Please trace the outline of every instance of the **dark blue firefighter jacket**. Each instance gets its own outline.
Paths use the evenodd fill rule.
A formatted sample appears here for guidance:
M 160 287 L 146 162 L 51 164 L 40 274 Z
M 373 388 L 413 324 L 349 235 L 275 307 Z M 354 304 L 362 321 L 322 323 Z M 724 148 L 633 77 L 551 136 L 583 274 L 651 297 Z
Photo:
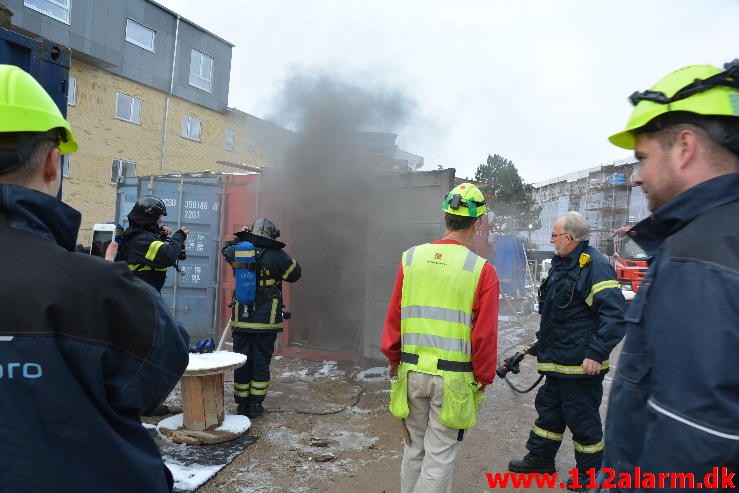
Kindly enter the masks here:
M 604 465 L 618 472 L 632 472 L 634 466 L 653 472 L 693 473 L 698 481 L 715 467 L 727 467 L 735 472 L 739 463 L 739 312 L 739 172 L 709 180 L 681 194 L 658 209 L 652 215 L 635 226 L 633 238 L 653 257 L 645 281 L 627 312 L 627 335 L 610 395 L 606 427 L 606 449 Z M 705 486 L 704 491 L 716 491 Z

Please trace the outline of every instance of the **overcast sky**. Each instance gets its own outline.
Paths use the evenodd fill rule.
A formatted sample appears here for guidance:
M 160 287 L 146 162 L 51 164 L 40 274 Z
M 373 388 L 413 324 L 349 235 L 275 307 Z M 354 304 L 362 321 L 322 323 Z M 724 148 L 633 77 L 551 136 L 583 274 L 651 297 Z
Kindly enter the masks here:
M 230 82 L 229 106 L 275 122 L 274 109 L 284 81 L 296 74 L 326 73 L 365 89 L 401 92 L 413 102 L 413 109 L 403 127 L 372 130 L 397 132 L 400 147 L 425 158 L 425 169 L 456 167 L 458 176 L 473 178 L 476 167 L 490 154 L 499 154 L 513 161 L 525 181 L 535 182 L 631 156 L 631 152 L 611 146 L 606 137 L 624 127 L 631 109 L 626 97 L 636 90 L 645 90 L 666 74 L 682 66 L 707 63 L 718 66 L 739 56 L 739 0 L 556 0 L 210 0 L 156 0 L 169 9 L 234 44 Z

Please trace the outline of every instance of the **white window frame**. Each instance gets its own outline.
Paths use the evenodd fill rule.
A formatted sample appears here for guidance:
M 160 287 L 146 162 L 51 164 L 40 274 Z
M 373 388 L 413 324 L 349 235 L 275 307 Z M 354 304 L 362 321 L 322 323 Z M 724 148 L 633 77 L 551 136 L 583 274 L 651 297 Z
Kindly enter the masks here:
M 196 117 L 189 115 L 183 115 L 182 122 L 182 137 L 187 139 L 196 141 L 200 142 L 202 134 L 202 123 L 200 119 Z M 194 134 L 194 128 L 193 123 L 197 121 L 197 135 Z
M 71 7 L 71 0 L 24 0 L 24 6 L 40 13 L 54 19 L 69 25 L 70 23 L 69 19 Z M 48 7 L 55 7 L 64 11 L 66 13 L 60 17 L 54 14 L 54 12 Z
M 235 139 L 236 135 L 235 131 L 231 129 L 227 129 L 225 132 L 225 149 L 228 151 L 232 151 L 233 153 L 235 146 Z
M 155 44 L 156 31 L 130 18 L 126 18 L 125 39 L 126 41 L 139 47 L 147 50 L 151 52 L 155 52 L 154 48 Z M 150 46 L 137 40 L 132 37 L 129 37 L 129 26 L 132 27 L 139 28 L 141 31 L 151 33 L 151 42 Z M 131 31 L 132 34 L 135 34 L 134 31 Z
M 214 58 L 194 48 L 191 50 L 189 80 L 189 84 L 192 86 L 212 94 Z M 205 62 L 210 61 L 210 76 L 208 77 L 204 72 Z M 197 58 L 197 63 L 193 63 L 195 62 L 194 58 Z
M 70 176 L 71 158 L 71 154 L 65 154 L 60 156 L 61 162 L 61 167 L 62 177 L 67 178 L 71 177 Z
M 118 119 L 140 125 L 141 121 L 141 100 L 125 94 L 123 93 L 117 93 L 116 102 L 115 117 Z M 125 115 L 119 114 L 119 110 L 128 110 L 128 117 Z
M 115 185 L 123 177 L 136 177 L 136 163 L 116 158 L 112 160 L 111 174 L 111 178 L 110 183 Z
M 70 76 L 68 79 L 68 91 L 67 98 L 68 96 L 67 105 L 70 106 L 76 106 L 76 96 L 77 82 L 77 78 Z

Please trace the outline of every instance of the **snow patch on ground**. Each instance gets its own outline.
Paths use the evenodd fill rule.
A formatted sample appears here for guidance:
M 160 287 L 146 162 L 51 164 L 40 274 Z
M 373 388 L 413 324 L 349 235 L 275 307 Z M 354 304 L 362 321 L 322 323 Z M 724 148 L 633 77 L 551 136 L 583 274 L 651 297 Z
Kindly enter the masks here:
M 168 461 L 167 466 L 172 473 L 175 483 L 175 487 L 181 490 L 193 490 L 205 482 L 217 473 L 223 466 L 209 466 L 193 464 L 188 465 L 184 465 L 174 462 Z
M 304 369 L 294 372 L 283 372 L 281 375 L 282 378 L 297 378 L 303 380 L 314 380 L 323 378 L 330 380 L 345 379 L 345 372 L 338 369 L 338 364 L 334 361 L 323 361 L 323 366 L 315 370 L 311 369 Z
M 226 415 L 224 418 L 223 424 L 215 430 L 241 434 L 247 431 L 251 427 L 251 422 L 248 417 L 240 415 Z M 156 426 L 157 430 L 164 428 L 171 430 L 176 430 L 183 427 L 183 414 L 178 414 L 161 420 Z
M 372 368 L 366 369 L 356 374 L 355 379 L 364 381 L 377 382 L 387 380 L 387 369 L 384 367 L 374 367 Z

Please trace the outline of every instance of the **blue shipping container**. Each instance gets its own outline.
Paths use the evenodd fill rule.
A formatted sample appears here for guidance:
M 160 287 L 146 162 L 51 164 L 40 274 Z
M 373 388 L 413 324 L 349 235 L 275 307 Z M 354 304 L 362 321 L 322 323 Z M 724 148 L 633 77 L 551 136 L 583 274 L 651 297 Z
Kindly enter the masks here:
M 178 263 L 181 273 L 169 268 L 162 294 L 174 316 L 193 337 L 213 335 L 217 312 L 217 298 L 219 278 L 222 187 L 221 177 L 156 176 L 129 180 L 119 183 L 116 217 L 118 222 L 126 228 L 128 224 L 127 216 L 138 197 L 145 195 L 155 195 L 163 200 L 167 208 L 167 216 L 163 218 L 162 224 L 171 227 L 174 232 L 183 226 L 189 229 L 186 247 L 187 259 Z
M 31 38 L 0 27 L 0 63 L 18 66 L 33 76 L 44 88 L 50 95 L 62 113 L 66 118 L 67 108 L 68 76 L 71 59 L 71 50 L 67 47 L 42 38 Z

